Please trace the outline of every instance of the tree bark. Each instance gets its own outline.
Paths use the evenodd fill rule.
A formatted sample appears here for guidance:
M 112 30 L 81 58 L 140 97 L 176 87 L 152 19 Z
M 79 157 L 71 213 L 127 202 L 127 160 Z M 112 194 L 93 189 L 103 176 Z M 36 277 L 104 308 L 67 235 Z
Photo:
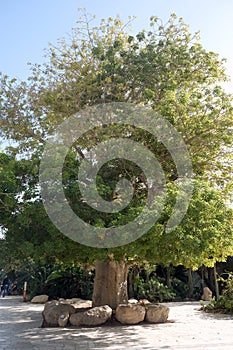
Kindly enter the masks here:
M 166 282 L 165 282 L 167 286 L 167 287 L 171 288 L 171 266 L 167 266 L 169 267 L 166 267 Z
M 128 265 L 123 261 L 119 262 L 111 261 L 101 261 L 97 260 L 95 268 L 95 275 L 93 296 L 92 301 L 94 306 L 109 305 L 112 309 L 116 309 L 117 306 L 122 303 L 127 303 L 128 299 L 127 287 L 127 283 Z
M 134 292 L 133 294 L 133 270 L 129 272 L 128 281 L 127 280 L 128 288 L 128 294 L 129 298 L 133 298 L 134 294 L 133 296 Z
M 188 268 L 188 293 L 189 299 L 192 299 L 193 295 L 194 288 L 193 283 L 192 269 L 190 268 Z
M 135 298 L 135 294 L 137 294 L 136 280 L 136 276 L 137 277 L 139 273 L 139 269 L 138 266 L 132 266 L 128 274 L 128 297 L 131 298 Z
M 217 271 L 216 264 L 215 262 L 213 269 L 214 280 L 215 286 L 216 300 L 219 298 L 219 287 L 217 277 Z

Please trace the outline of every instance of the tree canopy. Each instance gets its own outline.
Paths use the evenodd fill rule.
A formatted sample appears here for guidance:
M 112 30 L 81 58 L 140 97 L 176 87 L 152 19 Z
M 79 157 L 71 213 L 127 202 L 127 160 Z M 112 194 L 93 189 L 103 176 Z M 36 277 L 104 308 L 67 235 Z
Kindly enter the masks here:
M 6 240 L 12 247 L 27 256 L 40 259 L 67 259 L 91 261 L 97 258 L 106 259 L 113 256 L 117 260 L 146 260 L 169 264 L 182 264 L 195 268 L 204 263 L 210 265 L 232 253 L 232 210 L 226 206 L 225 199 L 231 195 L 232 183 L 232 97 L 223 91 L 220 83 L 227 79 L 223 62 L 216 53 L 205 50 L 197 33 L 192 34 L 184 21 L 173 14 L 165 25 L 155 16 L 150 17 L 150 30 L 141 30 L 135 36 L 119 18 L 102 20 L 98 26 L 93 25 L 93 17 L 84 13 L 67 39 L 60 39 L 56 45 L 51 45 L 47 52 L 47 63 L 43 65 L 32 65 L 30 77 L 24 83 L 1 74 L 0 92 L 1 117 L 0 132 L 3 138 L 14 141 L 14 147 L 9 147 L 7 153 L 1 155 L 1 176 L 3 180 L 1 224 L 6 228 Z M 192 163 L 195 182 L 195 187 L 189 209 L 181 224 L 169 234 L 164 230 L 177 194 L 178 173 L 170 153 L 160 141 L 144 130 L 127 125 L 112 125 L 107 128 L 103 125 L 83 134 L 71 147 L 63 166 L 63 179 L 64 191 L 73 210 L 84 219 L 98 227 L 121 225 L 135 217 L 144 204 L 148 184 L 139 168 L 125 159 L 116 159 L 103 166 L 98 174 L 98 190 L 105 199 L 111 201 L 117 199 L 115 188 L 118 178 L 125 178 L 132 182 L 134 189 L 132 203 L 120 213 L 106 214 L 88 208 L 80 193 L 77 172 L 85 153 L 101 141 L 119 137 L 126 138 L 143 144 L 155 155 L 163 169 L 166 179 L 167 195 L 164 210 L 160 218 L 146 235 L 126 246 L 102 249 L 88 247 L 70 240 L 59 232 L 49 220 L 41 202 L 38 184 L 38 167 L 45 143 L 61 122 L 88 107 L 112 102 L 124 102 L 147 107 L 167 119 L 182 137 L 187 147 Z M 18 166 L 24 169 L 18 174 Z

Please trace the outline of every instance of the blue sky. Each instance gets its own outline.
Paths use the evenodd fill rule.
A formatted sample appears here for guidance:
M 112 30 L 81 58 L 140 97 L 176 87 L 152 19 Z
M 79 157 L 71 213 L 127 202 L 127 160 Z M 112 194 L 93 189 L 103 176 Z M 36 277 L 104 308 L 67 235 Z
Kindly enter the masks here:
M 71 28 L 75 26 L 78 15 L 78 7 L 84 7 L 91 13 L 96 14 L 98 18 L 113 17 L 117 14 L 126 19 L 128 15 L 135 15 L 138 17 L 134 23 L 135 31 L 147 26 L 149 17 L 155 15 L 166 21 L 171 13 L 175 12 L 179 16 L 183 17 L 186 23 L 190 25 L 191 31 L 195 31 L 200 30 L 203 44 L 206 49 L 215 51 L 219 53 L 221 57 L 228 58 L 227 71 L 233 80 L 233 0 L 170 0 L 123 0 L 113 1 L 101 0 L 97 1 L 93 0 L 0 0 L 0 71 L 12 77 L 16 77 L 20 79 L 26 79 L 29 73 L 27 62 L 40 63 L 43 61 L 44 50 L 48 45 L 49 42 L 55 43 L 58 38 L 64 36 L 69 33 Z M 226 85 L 226 89 L 233 93 L 233 83 Z

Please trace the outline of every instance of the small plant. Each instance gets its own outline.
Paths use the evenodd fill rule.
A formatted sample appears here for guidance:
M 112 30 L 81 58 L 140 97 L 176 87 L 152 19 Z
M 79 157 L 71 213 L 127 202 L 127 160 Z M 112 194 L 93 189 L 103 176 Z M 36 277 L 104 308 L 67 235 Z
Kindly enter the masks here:
M 230 273 L 228 278 L 225 282 L 225 286 L 222 293 L 217 300 L 212 299 L 208 305 L 203 305 L 203 310 L 207 312 L 218 312 L 228 314 L 233 314 L 233 275 L 231 274 Z

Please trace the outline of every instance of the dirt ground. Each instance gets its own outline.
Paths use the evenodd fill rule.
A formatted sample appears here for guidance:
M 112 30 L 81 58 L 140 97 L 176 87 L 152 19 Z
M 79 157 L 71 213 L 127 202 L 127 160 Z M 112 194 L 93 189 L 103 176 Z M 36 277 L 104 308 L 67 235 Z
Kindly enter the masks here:
M 224 350 L 233 350 L 233 317 L 224 315 L 214 314 L 207 314 L 200 311 L 200 302 L 187 302 L 165 303 L 170 309 L 169 322 L 162 324 L 147 324 L 131 326 L 105 326 L 93 328 L 40 328 L 42 320 L 41 313 L 43 309 L 43 305 L 37 305 L 29 303 L 23 303 L 21 297 L 11 296 L 0 299 L 0 349 L 3 350 L 61 350 L 98 350 L 102 349 L 113 350 L 121 350 L 125 349 L 130 350 L 154 349 L 164 350 L 168 349 L 172 350 L 181 349 L 211 350 L 215 349 Z

